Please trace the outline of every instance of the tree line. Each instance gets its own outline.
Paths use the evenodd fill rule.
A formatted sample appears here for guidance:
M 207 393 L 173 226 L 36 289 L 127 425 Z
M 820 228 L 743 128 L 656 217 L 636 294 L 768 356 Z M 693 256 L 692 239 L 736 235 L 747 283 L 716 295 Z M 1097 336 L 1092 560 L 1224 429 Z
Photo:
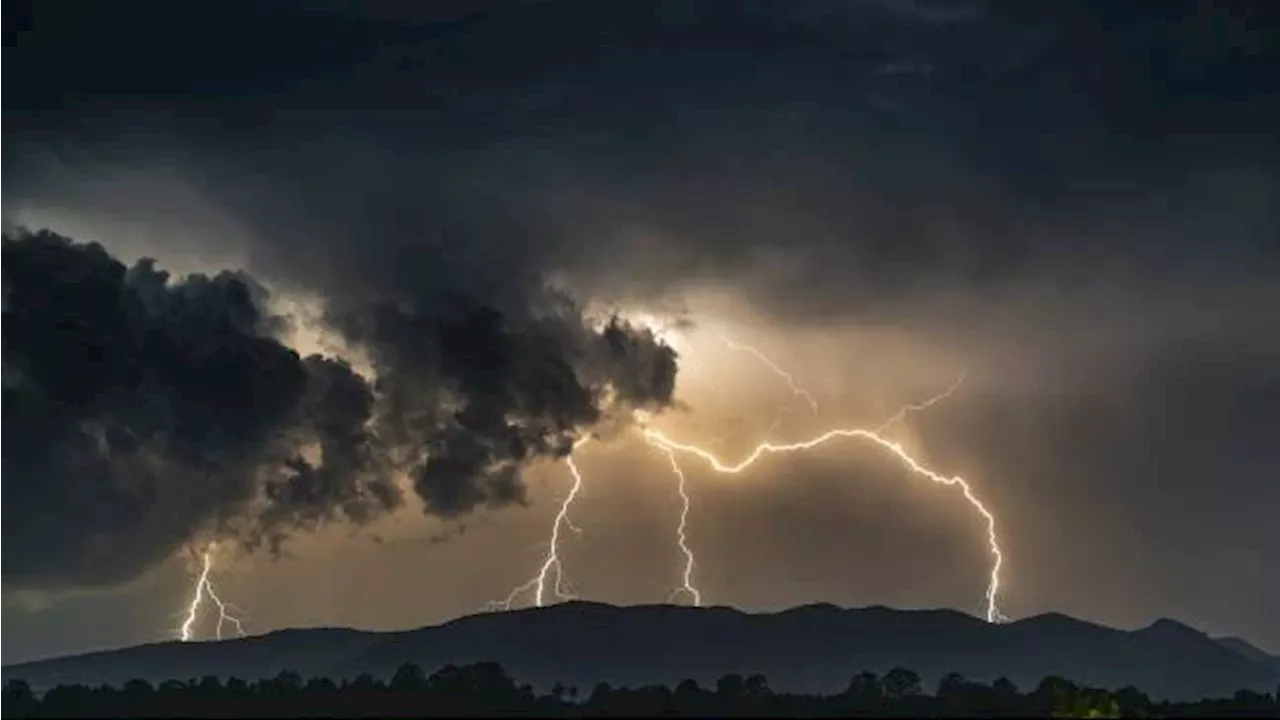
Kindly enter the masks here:
M 1059 677 L 1048 677 L 1025 693 L 1004 677 L 990 684 L 968 680 L 955 673 L 943 677 L 932 694 L 926 693 L 917 673 L 900 667 L 882 675 L 864 671 L 853 676 L 844 691 L 826 696 L 774 692 L 763 675 L 725 675 L 710 688 L 686 679 L 673 688 L 659 685 L 629 688 L 600 683 L 586 693 L 559 684 L 542 694 L 514 679 L 498 663 L 486 662 L 463 666 L 448 665 L 428 676 L 418 665 L 403 664 L 387 682 L 367 674 L 338 682 L 321 676 L 305 681 L 298 672 L 285 671 L 272 678 L 249 682 L 233 677 L 224 681 L 212 676 L 187 681 L 167 680 L 155 685 L 139 678 L 118 686 L 58 685 L 39 695 L 22 679 L 6 683 L 0 705 L 4 718 L 345 717 L 596 717 L 717 716 L 764 717 L 1280 717 L 1280 688 L 1273 694 L 1242 690 L 1229 697 L 1186 702 L 1155 701 L 1133 686 L 1116 691 L 1079 685 Z

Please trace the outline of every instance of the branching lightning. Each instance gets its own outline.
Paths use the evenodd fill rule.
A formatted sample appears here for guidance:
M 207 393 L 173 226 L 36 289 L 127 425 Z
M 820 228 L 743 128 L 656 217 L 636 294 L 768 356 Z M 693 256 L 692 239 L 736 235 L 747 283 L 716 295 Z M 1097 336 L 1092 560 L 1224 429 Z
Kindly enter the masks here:
M 567 528 L 576 534 L 581 534 L 581 529 L 574 525 L 569 517 L 571 507 L 579 495 L 583 485 L 583 477 L 571 453 L 566 459 L 573 481 L 571 486 L 554 518 L 547 545 L 547 550 L 536 574 L 526 582 L 514 588 L 503 600 L 491 602 L 486 606 L 486 610 L 510 610 L 521 595 L 531 592 L 534 606 L 543 607 L 548 586 L 559 600 L 570 600 L 576 597 L 568 588 L 562 561 L 559 554 L 559 546 L 562 528 Z M 580 446 L 586 439 L 575 442 L 574 449 Z
M 1006 619 L 999 609 L 1000 575 L 1004 558 L 996 530 L 996 519 L 962 477 L 941 475 L 914 458 L 901 444 L 884 436 L 885 430 L 914 412 L 922 411 L 950 397 L 965 382 L 964 372 L 944 391 L 920 403 L 904 405 L 874 428 L 833 428 L 802 442 L 782 443 L 767 439 L 780 424 L 784 413 L 795 404 L 783 407 L 765 435 L 766 439 L 737 463 L 726 462 L 705 446 L 679 442 L 641 422 L 642 434 L 647 443 L 665 455 L 676 478 L 680 510 L 675 540 L 683 559 L 679 586 L 669 595 L 671 600 L 684 596 L 695 606 L 702 606 L 703 594 L 693 580 L 699 563 L 689 540 L 691 502 L 686 475 L 676 455 L 681 452 L 699 457 L 718 473 L 735 475 L 742 473 L 767 455 L 793 453 L 813 449 L 835 439 L 863 439 L 894 455 L 911 472 L 935 483 L 959 488 L 965 499 L 984 520 L 992 562 L 985 594 L 987 621 L 996 623 Z M 552 521 L 543 556 L 534 575 L 510 591 L 503 599 L 487 604 L 486 610 L 510 610 L 525 596 L 536 608 L 558 600 L 575 599 L 561 556 L 561 542 L 565 529 L 580 535 L 582 531 L 569 516 L 584 487 L 584 479 L 573 454 L 588 438 L 576 441 L 565 461 L 573 480 Z M 237 609 L 220 597 L 212 579 L 216 546 L 210 543 L 200 554 L 201 570 L 194 583 L 183 620 L 175 635 L 183 642 L 193 641 L 207 599 L 216 611 L 214 636 L 221 641 L 227 627 L 243 638 L 246 633 Z M 820 411 L 815 397 L 761 350 L 719 335 L 729 349 L 750 354 L 785 383 L 793 396 L 808 405 L 816 419 Z
M 922 402 L 914 404 L 905 404 L 896 412 L 876 427 L 874 432 L 881 433 L 897 422 L 903 420 L 911 412 L 923 411 L 948 398 L 962 385 L 966 378 L 968 371 L 962 371 L 951 385 L 940 393 Z
M 810 407 L 815 417 L 818 415 L 818 403 L 810 392 L 797 384 L 792 374 L 782 369 L 761 351 L 754 347 L 736 342 L 725 335 L 721 335 L 722 340 L 731 349 L 748 353 L 754 356 L 785 382 L 795 397 L 805 400 Z
M 964 382 L 967 373 L 961 373 L 955 381 L 942 392 L 922 402 L 904 405 L 874 428 L 834 428 L 808 440 L 787 444 L 766 440 L 758 444 L 745 458 L 736 463 L 724 462 L 712 451 L 702 446 L 675 441 L 656 429 L 645 427 L 642 434 L 648 443 L 666 455 L 676 478 L 681 507 L 676 534 L 676 543 L 683 557 L 681 584 L 671 594 L 671 600 L 684 594 L 696 607 L 702 604 L 702 592 L 693 581 L 698 559 L 689 543 L 689 519 L 691 503 L 686 476 L 677 458 L 677 453 L 695 454 L 720 474 L 740 474 L 767 455 L 784 454 L 809 450 L 836 439 L 859 439 L 871 442 L 893 455 L 913 473 L 938 484 L 959 488 L 966 501 L 984 520 L 992 562 L 985 594 L 985 616 L 990 623 L 1007 619 L 999 609 L 1000 575 L 1004 558 L 997 534 L 995 517 L 962 477 L 943 475 L 925 466 L 899 443 L 884 436 L 886 430 L 912 413 L 922 411 L 950 397 Z M 516 587 L 502 600 L 488 604 L 488 609 L 510 610 L 522 595 L 529 594 L 534 606 L 541 607 L 546 603 L 548 591 L 563 601 L 576 597 L 569 591 L 560 552 L 560 542 L 564 528 L 580 533 L 569 517 L 572 506 L 582 491 L 583 477 L 571 454 L 567 462 L 573 481 L 553 520 L 544 556 L 536 574 L 526 582 Z M 819 414 L 818 403 L 812 394 L 796 382 L 795 378 L 758 349 L 721 335 L 721 339 L 730 349 L 751 354 L 787 384 L 793 396 L 806 402 L 815 417 Z M 771 434 L 781 421 L 780 414 L 766 434 Z M 586 439 L 574 444 L 575 451 Z
M 995 517 L 976 496 L 968 483 L 959 476 L 944 476 L 926 467 L 918 461 L 898 443 L 885 438 L 873 430 L 858 428 L 835 428 L 809 440 L 790 444 L 761 443 L 739 463 L 726 463 L 711 452 L 696 445 L 677 442 L 652 428 L 643 430 L 647 440 L 670 451 L 677 451 L 695 455 L 703 459 L 717 472 L 727 474 L 739 474 L 766 455 L 789 453 L 812 449 L 834 439 L 855 438 L 867 440 L 892 453 L 914 473 L 939 484 L 959 487 L 967 501 L 985 519 L 989 549 L 993 558 L 986 595 L 986 617 L 989 622 L 997 622 L 1005 619 L 998 609 L 998 597 L 1003 556 L 996 531 Z
M 178 631 L 178 638 L 185 643 L 193 639 L 195 626 L 206 597 L 212 602 L 218 613 L 215 628 L 215 637 L 219 640 L 223 639 L 223 628 L 229 626 L 234 628 L 237 634 L 242 637 L 246 634 L 243 627 L 243 622 L 234 614 L 235 610 L 234 606 L 225 602 L 219 597 L 211 578 L 213 563 L 214 546 L 210 545 L 201 553 L 202 569 L 195 583 L 185 619 Z
M 693 573 L 697 563 L 695 555 L 688 542 L 688 519 L 691 503 L 687 488 L 687 479 L 672 449 L 649 441 L 652 445 L 666 455 L 678 480 L 678 494 L 681 500 L 681 509 L 677 531 L 677 544 L 684 558 L 681 585 L 670 594 L 669 601 L 684 595 L 690 598 L 694 606 L 701 606 L 702 593 L 693 583 Z M 720 334 L 721 340 L 732 350 L 750 353 L 785 382 L 795 397 L 806 400 L 816 418 L 818 414 L 817 403 L 812 394 L 798 384 L 792 374 L 785 371 L 759 349 L 736 342 L 724 334 Z M 778 412 L 771 426 L 763 433 L 767 439 L 782 423 L 785 407 Z
M 693 572 L 696 565 L 696 557 L 688 543 L 688 517 L 691 504 L 686 485 L 686 477 L 675 456 L 675 450 L 684 449 L 662 441 L 647 431 L 646 438 L 649 443 L 666 454 L 678 479 L 678 490 L 682 503 L 677 533 L 677 543 L 684 557 L 682 585 L 673 592 L 670 600 L 684 594 L 690 597 L 695 606 L 701 605 L 702 593 L 693 583 Z M 909 413 L 922 411 L 950 397 L 963 383 L 967 373 L 963 371 L 952 384 L 940 393 L 920 403 L 905 404 L 872 431 L 878 435 L 894 424 L 906 418 Z M 817 406 L 810 393 L 796 382 L 793 375 L 783 370 L 767 356 L 757 349 L 736 343 L 722 335 L 724 342 L 732 348 L 748 352 L 759 359 L 785 381 L 795 396 L 808 399 L 813 410 L 817 415 Z M 988 597 L 988 620 L 1000 617 L 995 605 L 995 595 L 993 590 Z M 767 439 L 782 422 L 782 417 L 781 412 L 764 435 Z M 997 565 L 993 571 L 994 588 L 998 588 L 998 573 L 1001 556 L 996 554 Z M 991 535 L 994 542 L 994 528 L 989 524 Z M 756 460 L 758 456 L 747 461 L 747 466 Z M 768 440 L 761 446 L 772 446 Z M 998 554 L 999 548 L 992 545 Z

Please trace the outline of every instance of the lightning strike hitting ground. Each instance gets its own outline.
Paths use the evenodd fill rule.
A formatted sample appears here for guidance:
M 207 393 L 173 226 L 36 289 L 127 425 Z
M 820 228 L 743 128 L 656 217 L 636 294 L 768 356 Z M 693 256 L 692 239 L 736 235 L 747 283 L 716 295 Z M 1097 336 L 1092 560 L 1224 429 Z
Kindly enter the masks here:
M 797 384 L 792 374 L 787 372 L 782 369 L 761 351 L 751 346 L 738 343 L 724 335 L 720 336 L 728 347 L 734 350 L 745 352 L 753 355 L 769 368 L 775 374 L 784 380 L 793 394 L 798 398 L 804 399 L 810 407 L 815 417 L 818 415 L 818 404 L 815 398 L 805 389 Z
M 503 600 L 491 602 L 486 606 L 486 610 L 510 610 L 522 594 L 532 591 L 532 598 L 536 607 L 543 607 L 549 576 L 554 574 L 554 579 L 551 583 L 552 592 L 561 600 L 568 600 L 576 598 L 565 586 L 566 582 L 562 562 L 559 556 L 559 544 L 562 527 L 567 527 L 576 534 L 581 534 L 581 530 L 572 523 L 568 515 L 571 507 L 582 489 L 583 477 L 571 454 L 565 459 L 573 480 L 569 493 L 563 499 L 559 510 L 554 518 L 547 546 L 547 551 L 536 575 L 529 580 L 513 589 Z M 581 445 L 586 439 L 575 442 L 574 449 Z
M 206 597 L 214 604 L 218 613 L 214 636 L 219 640 L 223 639 L 223 628 L 228 625 L 233 627 L 239 636 L 244 637 L 245 633 L 242 621 L 233 614 L 234 607 L 230 604 L 223 602 L 217 593 L 210 577 L 212 571 L 214 546 L 210 545 L 202 552 L 202 570 L 196 581 L 185 619 L 178 632 L 179 639 L 184 642 L 192 641 L 196 623 L 202 606 Z
M 678 463 L 674 451 L 670 448 L 654 445 L 668 457 L 673 471 L 678 479 L 678 493 L 682 501 L 682 505 L 677 530 L 677 544 L 685 559 L 682 574 L 682 585 L 674 591 L 670 597 L 672 599 L 683 593 L 689 596 L 694 606 L 701 606 L 701 592 L 693 583 L 692 577 L 696 564 L 696 560 L 687 540 L 687 525 L 691 502 L 686 489 L 686 477 Z
M 965 380 L 964 372 L 943 392 L 920 403 L 904 405 L 874 429 L 835 429 L 809 441 L 784 445 L 767 441 L 758 445 L 746 459 L 735 465 L 726 464 L 711 452 L 699 446 L 677 443 L 656 430 L 643 430 L 646 441 L 666 454 L 678 481 L 678 493 L 682 502 L 677 534 L 677 544 L 685 559 L 681 577 L 681 585 L 670 595 L 673 599 L 685 593 L 696 607 L 701 605 L 702 593 L 692 582 L 697 559 L 688 542 L 688 520 L 691 504 L 686 477 L 675 455 L 677 451 L 699 455 L 719 473 L 738 474 L 766 454 L 784 453 L 810 449 L 833 439 L 857 437 L 870 440 L 893 453 L 914 472 L 940 484 L 960 487 L 966 499 L 983 517 L 987 523 L 989 545 L 994 559 L 986 595 L 986 616 L 989 623 L 1005 620 L 998 608 L 999 574 L 1004 559 L 996 535 L 994 517 L 973 493 L 970 486 L 961 478 L 943 476 L 921 465 L 899 444 L 880 436 L 882 432 L 911 413 L 924 410 L 951 396 Z M 561 528 L 566 527 L 577 534 L 582 532 L 570 520 L 568 513 L 582 490 L 583 478 L 571 454 L 567 459 L 573 483 L 553 521 L 546 553 L 537 573 L 526 582 L 516 587 L 502 600 L 489 603 L 486 610 L 510 610 L 522 594 L 531 592 L 534 606 L 541 607 L 545 604 L 548 584 L 558 600 L 569 600 L 575 597 L 566 587 L 565 573 L 559 551 Z M 784 381 L 795 397 L 806 400 L 816 418 L 818 414 L 817 400 L 807 390 L 797 384 L 793 375 L 782 369 L 761 351 L 721 335 L 722 340 L 732 349 L 752 354 Z M 765 435 L 772 432 L 782 420 L 781 413 Z M 573 445 L 574 451 L 585 442 L 585 437 Z
M 998 622 L 1007 618 L 998 609 L 998 597 L 1003 554 L 998 541 L 995 517 L 976 496 L 967 482 L 958 476 L 947 477 L 925 467 L 913 457 L 899 444 L 883 437 L 875 431 L 858 428 L 836 428 L 809 440 L 790 444 L 761 443 L 741 461 L 735 464 L 725 463 L 713 453 L 696 445 L 679 443 L 652 429 L 644 429 L 644 435 L 648 441 L 670 451 L 679 451 L 695 455 L 703 459 L 717 472 L 727 474 L 739 474 L 765 455 L 789 453 L 812 449 L 833 439 L 856 438 L 868 440 L 893 454 L 914 473 L 939 484 L 959 487 L 967 501 L 985 519 L 989 547 L 993 560 L 986 592 L 986 619 L 990 622 Z
M 671 601 L 683 593 L 688 595 L 696 606 L 701 606 L 701 592 L 692 582 L 693 571 L 696 565 L 696 558 L 687 540 L 688 515 L 690 508 L 690 500 L 686 486 L 686 478 L 671 448 L 656 442 L 650 438 L 649 443 L 666 454 L 678 479 L 678 490 L 682 503 L 682 508 L 677 533 L 677 543 L 685 558 L 682 579 L 682 586 L 676 589 L 669 598 Z M 922 411 L 951 396 L 965 380 L 967 371 L 961 373 L 951 385 L 940 393 L 920 403 L 906 404 L 880 424 L 875 431 L 878 435 L 897 422 L 903 420 L 911 412 Z M 783 418 L 780 412 L 774 422 L 764 434 L 766 440 L 778 426 Z

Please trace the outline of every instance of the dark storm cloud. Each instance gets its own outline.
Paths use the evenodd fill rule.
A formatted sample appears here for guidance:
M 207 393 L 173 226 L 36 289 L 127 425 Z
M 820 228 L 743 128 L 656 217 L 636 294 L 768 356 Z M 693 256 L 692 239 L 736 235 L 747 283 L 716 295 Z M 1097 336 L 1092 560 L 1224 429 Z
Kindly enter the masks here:
M 332 517 L 336 510 L 355 522 L 367 522 L 381 511 L 397 507 L 401 500 L 398 489 L 389 475 L 391 468 L 368 428 L 374 412 L 375 397 L 367 382 L 355 374 L 345 362 L 312 355 L 301 360 L 309 382 L 302 400 L 305 423 L 296 439 L 313 442 L 320 460 L 313 462 L 297 452 L 283 462 L 286 472 L 267 481 L 265 492 L 270 503 L 264 514 L 266 528 L 273 529 L 284 520 L 293 525 L 314 525 Z
M 530 304 L 504 311 L 460 301 L 458 310 L 426 304 L 379 305 L 342 312 L 333 322 L 367 350 L 378 378 L 377 389 L 385 398 L 385 411 L 378 420 L 378 433 L 416 455 L 408 460 L 417 491 L 431 511 L 450 517 L 483 505 L 501 505 L 525 498 L 518 470 L 528 459 L 566 456 L 583 428 L 596 425 L 619 409 L 660 409 L 671 402 L 676 368 L 674 351 L 656 341 L 650 332 L 613 322 L 598 330 L 585 324 L 580 311 L 568 300 L 549 293 L 527 298 Z
M 470 254 L 488 264 L 514 254 L 526 267 L 570 269 L 593 288 L 662 289 L 697 279 L 751 284 L 756 299 L 792 317 L 877 312 L 920 295 L 945 291 L 989 294 L 1029 279 L 1070 285 L 1090 280 L 1100 268 L 1137 274 L 1222 263 L 1263 275 L 1280 267 L 1276 233 L 1279 102 L 1272 91 L 1277 49 L 1260 31 L 1262 15 L 1172 6 L 1161 13 L 1137 13 L 1111 3 L 1051 3 L 1039 8 L 976 8 L 972 3 L 854 3 L 748 4 L 740 8 L 647 3 L 598 5 L 559 2 L 498 12 L 423 31 L 422 44 L 399 44 L 350 71 L 314 80 L 297 90 L 298 101 L 316 112 L 306 123 L 344 122 L 306 153 L 317 182 L 413 207 L 449 205 L 454 216 L 433 221 L 431 229 L 496 221 L 495 206 L 519 219 L 522 252 L 505 242 Z M 270 152 L 291 182 L 302 165 L 278 147 Z M 329 110 L 345 104 L 373 109 L 355 119 Z M 885 73 L 906 63 L 930 72 Z M 338 167 L 350 184 L 329 180 Z M 1201 238 L 1214 233 L 1212 252 Z
M 594 332 L 544 284 L 548 274 L 565 270 L 575 290 L 633 296 L 710 281 L 736 285 L 768 315 L 809 323 L 862 321 L 908 329 L 1008 372 L 975 370 L 966 386 L 988 402 L 929 436 L 930 445 L 971 451 L 989 492 L 1018 487 L 1014 509 L 1047 508 L 1083 527 L 1105 510 L 1119 526 L 1167 521 L 1214 535 L 1223 528 L 1176 507 L 1147 503 L 1165 477 L 1203 505 L 1218 486 L 1238 501 L 1259 475 L 1210 467 L 1264 467 L 1265 443 L 1239 443 L 1270 428 L 1264 416 L 1240 414 L 1275 384 L 1277 362 L 1227 362 L 1232 354 L 1272 358 L 1280 265 L 1280 156 L 1275 3 L 1164 3 L 1155 9 L 1114 2 L 926 2 L 664 3 L 572 1 L 486 5 L 419 3 L 269 3 L 132 3 L 107 7 L 31 4 L 12 48 L 6 100 L 5 212 L 69 194 L 66 181 L 121 169 L 183 183 L 243 228 L 252 271 L 270 285 L 324 296 L 328 323 L 369 353 L 379 375 L 374 389 L 308 381 L 299 395 L 343 418 L 365 418 L 387 453 L 371 453 L 354 425 L 290 431 L 329 444 L 335 479 L 289 455 L 302 486 L 267 484 L 297 522 L 311 522 L 308 489 L 369 473 L 369 462 L 407 468 L 428 505 L 444 515 L 523 497 L 513 470 L 527 457 L 563 454 L 574 429 L 595 423 L 609 402 L 642 404 L 670 399 L 671 356 L 643 336 Z M 171 209 L 112 183 L 75 196 L 74 207 L 151 220 Z M 1091 569 L 1081 567 L 1042 604 L 1065 603 Z M 353 508 L 378 495 L 377 486 L 358 485 Z M 1168 587 L 1185 581 L 1175 568 L 1158 570 Z M 1277 638 L 1271 619 L 1253 625 Z
M 1206 259 L 1188 210 L 1206 201 L 1242 229 L 1216 237 L 1214 254 L 1280 263 L 1276 251 L 1257 252 L 1276 232 L 1279 101 L 1271 91 L 1277 59 L 1261 5 L 1244 3 L 1247 12 L 1174 3 L 1157 12 L 1138 12 L 1115 3 L 825 2 L 732 4 L 562 2 L 495 4 L 484 13 L 390 2 L 366 10 L 342 3 L 263 10 L 195 4 L 202 20 L 228 32 L 165 38 L 166 64 L 148 63 L 149 45 L 119 47 L 88 73 L 46 45 L 92 26 L 85 46 L 128 30 L 150 3 L 75 24 L 46 5 L 32 11 L 33 34 L 16 48 L 39 61 L 45 77 L 88 105 L 81 113 L 46 98 L 35 75 L 20 85 L 16 126 L 93 116 L 77 127 L 93 151 L 62 151 L 87 171 L 121 153 L 136 165 L 149 154 L 120 128 L 152 128 L 177 138 L 181 157 L 160 156 L 159 163 L 189 165 L 192 178 L 235 215 L 298 229 L 311 217 L 308 233 L 272 231 L 258 255 L 311 277 L 367 267 L 371 277 L 423 273 L 425 262 L 404 262 L 411 243 L 419 260 L 436 251 L 468 257 L 467 273 L 538 275 L 548 267 L 570 270 L 595 287 L 660 290 L 693 278 L 753 282 L 754 295 L 792 316 L 875 311 L 898 300 L 941 290 L 980 292 L 1033 276 L 1069 283 L 1090 277 L 1101 263 L 1138 270 L 1154 263 L 1194 265 Z M 181 84 L 186 95 L 158 109 L 109 97 L 171 94 Z M 188 115 L 220 118 L 219 124 L 173 120 L 177 105 Z M 22 170 L 24 143 L 7 162 Z M 238 38 L 230 58 L 222 38 Z M 325 230 L 336 214 L 340 232 Z
M 236 276 L 201 277 L 172 290 L 149 264 L 127 269 L 98 246 L 74 246 L 55 236 L 41 234 L 4 241 L 5 438 L 6 522 L 14 539 L 5 553 L 5 576 L 34 584 L 102 573 L 92 580 L 109 581 L 136 571 L 211 511 L 245 500 L 250 478 L 233 470 L 229 482 L 202 482 L 223 464 L 260 453 L 265 434 L 302 393 L 306 379 L 286 349 L 256 337 L 260 318 L 247 286 Z M 190 465 L 197 479 L 168 499 L 197 517 L 164 509 L 154 526 L 136 522 L 171 475 L 167 456 L 171 447 L 175 465 Z M 190 490 L 210 494 L 189 505 L 181 495 Z M 142 528 L 160 533 L 159 542 L 136 534 Z M 124 552 L 120 545 L 137 543 L 142 553 Z M 193 395 L 169 389 L 195 383 Z M 108 561 L 118 556 L 127 564 L 121 568 Z
M 644 239 L 619 245 L 583 243 L 600 251 L 593 263 L 660 286 L 691 274 L 713 280 L 753 280 L 752 294 L 792 317 L 877 312 L 902 300 L 942 291 L 987 294 L 1030 279 L 1067 284 L 1087 283 L 1101 271 L 1139 274 L 1224 263 L 1233 268 L 1255 262 L 1255 278 L 1280 267 L 1274 206 L 1280 195 L 1279 152 L 1273 129 L 1280 113 L 1273 89 L 1277 58 L 1274 42 L 1240 44 L 1239 34 L 1256 37 L 1262 26 L 1257 5 L 1251 18 L 1170 6 L 1164 12 L 1136 15 L 1115 4 L 1081 3 L 999 14 L 995 10 L 951 25 L 876 20 L 849 3 L 842 22 L 791 38 L 785 25 L 770 36 L 777 45 L 769 53 L 724 39 L 695 49 L 665 46 L 662 58 L 647 58 L 652 74 L 626 84 L 617 106 L 667 109 L 671 114 L 626 141 L 645 146 L 645 158 L 585 160 L 560 175 L 567 228 L 584 227 L 583 238 L 611 234 Z M 907 61 L 932 68 L 929 73 L 885 74 L 883 68 Z M 590 91 L 609 94 L 602 79 Z M 598 114 L 574 121 L 590 127 Z M 697 64 L 703 54 L 720 61 Z M 627 66 L 633 59 L 604 59 Z
M 615 324 L 596 332 L 568 304 L 557 305 L 558 314 L 516 318 L 489 307 L 373 305 L 354 339 L 368 347 L 380 376 L 373 388 L 344 363 L 315 356 L 303 358 L 272 337 L 282 320 L 263 313 L 267 291 L 242 272 L 172 279 L 147 259 L 129 268 L 95 244 L 79 244 L 51 233 L 18 233 L 4 238 L 4 386 L 5 579 L 20 588 L 47 588 L 107 584 L 130 579 L 199 535 L 234 532 L 278 542 L 294 530 L 339 517 L 361 523 L 401 503 L 391 471 L 410 472 L 429 512 L 456 517 L 482 504 L 500 505 L 521 500 L 520 469 L 533 458 L 563 456 L 577 436 L 615 409 L 658 408 L 669 402 L 676 357 L 647 334 Z
M 370 503 L 391 507 L 399 500 L 376 480 L 364 481 L 369 459 L 358 452 L 366 441 L 358 406 L 354 414 L 334 385 L 361 383 L 347 367 L 310 358 L 304 361 L 269 336 L 273 318 L 264 314 L 258 302 L 266 293 L 244 274 L 195 275 L 176 282 L 145 259 L 130 269 L 98 245 L 77 244 L 48 232 L 4 237 L 4 369 L 5 580 L 23 588 L 105 584 L 131 578 L 200 531 L 218 532 L 246 512 L 264 475 L 295 469 L 291 495 L 273 497 L 273 529 L 298 517 L 345 510 L 355 519 L 362 518 Z M 289 462 L 291 432 L 317 440 L 327 455 L 320 470 Z
M 171 123 L 142 105 L 121 109 L 143 127 L 161 127 L 172 140 L 124 139 L 111 124 L 60 157 L 72 168 L 120 151 L 145 163 L 156 160 L 187 170 L 189 181 L 249 233 L 250 265 L 274 286 L 317 294 L 325 300 L 325 323 L 368 356 L 378 378 L 372 388 L 329 372 L 332 367 L 309 359 L 313 412 L 306 427 L 285 430 L 318 446 L 282 459 L 280 471 L 265 481 L 267 535 L 278 541 L 282 523 L 316 524 L 337 508 L 356 520 L 370 516 L 396 499 L 387 471 L 405 472 L 429 511 L 447 517 L 526 500 L 520 470 L 535 457 L 562 457 L 584 430 L 637 408 L 657 409 L 671 401 L 676 357 L 647 334 L 619 324 L 590 328 L 577 305 L 546 287 L 554 231 L 511 189 L 529 186 L 527 162 L 434 137 L 443 123 L 418 113 L 407 116 L 423 124 L 408 129 L 373 107 L 347 130 L 330 110 L 335 88 L 386 87 L 388 67 L 379 65 L 367 79 L 354 63 L 377 50 L 358 39 L 381 22 L 289 11 L 261 13 L 242 7 L 266 27 L 299 20 L 338 41 L 348 65 L 317 67 L 316 81 L 274 65 L 254 82 L 234 68 L 205 65 L 215 49 L 172 48 L 175 67 L 192 63 L 185 80 L 215 93 L 222 117 L 257 118 L 272 90 L 290 89 L 298 107 L 311 107 L 322 120 L 266 116 L 263 131 L 231 122 L 221 129 Z M 62 78 L 63 83 L 118 83 L 127 73 Z M 177 80 L 166 72 L 131 76 L 153 90 Z M 17 191 L 38 198 L 63 192 L 34 182 Z M 31 21 L 57 25 L 64 20 L 40 6 Z M 212 132 L 219 150 L 211 154 L 191 141 Z M 320 61 L 299 46 L 287 53 L 298 62 Z M 114 212 L 132 203 L 116 195 L 101 204 Z M 32 54 L 45 52 L 38 33 L 32 36 Z M 43 65 L 61 79 L 60 59 Z M 358 479 L 365 491 L 353 496 L 345 491 Z M 212 23 L 231 17 L 203 9 Z M 456 119 L 442 125 L 464 132 Z

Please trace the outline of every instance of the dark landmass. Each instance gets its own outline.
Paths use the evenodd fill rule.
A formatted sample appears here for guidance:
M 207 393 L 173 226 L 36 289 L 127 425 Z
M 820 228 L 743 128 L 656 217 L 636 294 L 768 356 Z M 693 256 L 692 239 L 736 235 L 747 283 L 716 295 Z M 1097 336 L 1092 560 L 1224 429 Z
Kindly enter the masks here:
M 425 668 L 493 661 L 541 692 L 560 684 L 587 688 L 604 681 L 619 686 L 676 685 L 687 678 L 708 686 L 727 674 L 764 675 L 776 692 L 827 694 L 844 691 L 852 675 L 864 670 L 883 675 L 894 668 L 912 668 L 930 688 L 951 672 L 989 684 L 1002 676 L 1025 688 L 1053 675 L 1087 686 L 1114 689 L 1135 685 L 1152 697 L 1182 700 L 1232 696 L 1237 690 L 1272 692 L 1280 681 L 1274 656 L 1251 657 L 1241 641 L 1219 640 L 1172 620 L 1161 620 L 1137 631 L 1121 631 L 1054 613 L 997 625 L 950 610 L 905 611 L 886 608 L 843 609 L 830 605 L 809 605 L 771 614 L 751 614 L 724 607 L 616 606 L 574 601 L 545 608 L 469 616 L 436 626 L 401 632 L 369 632 L 346 629 L 295 629 L 221 642 L 170 642 L 6 666 L 4 680 L 22 679 L 38 692 L 58 684 L 121 685 L 132 679 L 160 682 L 209 676 L 253 680 L 276 677 L 283 670 L 340 681 L 364 675 L 387 679 L 405 662 Z
M 1267 665 L 1280 671 L 1280 656 L 1269 653 L 1238 637 L 1222 637 L 1216 639 L 1218 643 L 1253 661 Z
M 500 664 L 485 662 L 463 666 L 447 665 L 428 676 L 417 664 L 400 665 L 388 682 L 366 674 L 339 682 L 327 677 L 304 678 L 293 670 L 250 683 L 234 677 L 224 682 L 215 677 L 165 681 L 156 686 L 138 678 L 119 686 L 59 685 L 38 695 L 21 679 L 5 684 L 2 704 L 5 718 L 328 717 L 880 717 L 1066 717 L 1077 718 L 1280 717 L 1280 695 L 1239 690 L 1230 697 L 1181 702 L 1155 700 L 1131 685 L 1116 691 L 1076 684 L 1061 677 L 1046 677 L 1031 690 L 1023 691 L 1005 677 L 986 685 L 950 672 L 939 681 L 936 691 L 928 695 L 915 671 L 897 667 L 881 676 L 867 671 L 852 675 L 841 692 L 822 694 L 775 692 L 764 675 L 725 674 L 709 689 L 688 678 L 674 687 L 652 685 L 630 688 L 599 682 L 587 695 L 574 686 L 555 685 L 544 694 L 510 676 Z

